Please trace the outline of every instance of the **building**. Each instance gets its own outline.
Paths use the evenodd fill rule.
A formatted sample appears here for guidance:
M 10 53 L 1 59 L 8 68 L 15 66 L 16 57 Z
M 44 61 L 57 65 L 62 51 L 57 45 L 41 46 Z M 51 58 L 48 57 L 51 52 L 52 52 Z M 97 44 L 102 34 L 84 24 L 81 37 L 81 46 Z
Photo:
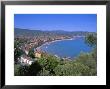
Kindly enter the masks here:
M 35 52 L 35 57 L 40 58 L 41 58 L 41 52 Z
M 40 58 L 41 58 L 41 55 L 42 53 L 40 49 L 36 49 L 35 52 L 35 57 Z
M 26 56 L 27 55 L 23 55 L 17 60 L 23 65 L 30 65 L 35 61 L 31 59 L 33 58 L 31 58 Z

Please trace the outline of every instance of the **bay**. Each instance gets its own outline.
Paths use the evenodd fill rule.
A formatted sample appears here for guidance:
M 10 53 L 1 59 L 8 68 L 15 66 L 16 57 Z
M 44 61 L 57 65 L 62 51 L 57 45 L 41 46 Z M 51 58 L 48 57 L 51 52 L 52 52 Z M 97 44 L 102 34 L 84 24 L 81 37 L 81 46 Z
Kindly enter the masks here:
M 87 45 L 84 40 L 84 37 L 79 37 L 77 38 L 70 39 L 66 40 L 68 39 L 64 40 L 51 42 L 52 43 L 42 45 L 40 48 L 41 50 L 47 52 L 47 53 L 52 55 L 56 55 L 60 57 L 66 57 L 73 58 L 77 56 L 82 52 L 85 52 L 86 53 L 91 51 L 93 49 Z

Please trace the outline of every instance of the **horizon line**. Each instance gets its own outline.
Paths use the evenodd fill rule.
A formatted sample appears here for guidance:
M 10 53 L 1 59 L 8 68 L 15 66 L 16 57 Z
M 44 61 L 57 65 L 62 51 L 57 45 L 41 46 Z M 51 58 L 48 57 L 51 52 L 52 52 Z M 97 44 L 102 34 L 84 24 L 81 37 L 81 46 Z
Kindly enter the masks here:
M 97 31 L 80 31 L 82 30 L 78 31 L 77 30 L 73 31 L 63 30 L 47 30 L 35 29 L 23 28 L 14 27 L 14 29 L 22 29 L 29 30 L 34 31 L 32 30 L 37 31 L 62 31 L 73 32 L 77 31 L 78 32 L 96 32 L 97 34 Z

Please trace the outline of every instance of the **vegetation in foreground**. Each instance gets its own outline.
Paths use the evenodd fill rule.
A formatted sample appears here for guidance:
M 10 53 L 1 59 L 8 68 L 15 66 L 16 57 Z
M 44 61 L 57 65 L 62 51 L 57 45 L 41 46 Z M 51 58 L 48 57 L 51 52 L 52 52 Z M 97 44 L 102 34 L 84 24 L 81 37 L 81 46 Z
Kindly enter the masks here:
M 93 50 L 89 53 L 80 53 L 78 57 L 77 57 L 73 60 L 66 60 L 60 59 L 57 57 L 50 55 L 46 54 L 42 54 L 42 57 L 40 58 L 32 64 L 29 66 L 22 66 L 18 64 L 15 64 L 15 76 L 96 76 L 97 74 L 97 52 L 96 48 L 97 50 L 96 43 L 97 45 L 96 35 L 90 34 L 86 36 L 85 41 L 88 45 L 93 47 Z M 17 57 L 21 55 L 16 54 L 16 58 Z M 18 52 L 19 53 L 23 53 L 21 52 L 17 50 Z M 31 55 L 33 56 L 32 53 Z

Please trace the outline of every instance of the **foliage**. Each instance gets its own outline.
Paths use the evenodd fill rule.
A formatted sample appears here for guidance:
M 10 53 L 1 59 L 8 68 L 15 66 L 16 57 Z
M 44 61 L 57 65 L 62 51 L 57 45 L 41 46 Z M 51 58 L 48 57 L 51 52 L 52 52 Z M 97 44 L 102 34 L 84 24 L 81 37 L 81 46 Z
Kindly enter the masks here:
M 18 76 L 19 75 L 19 71 L 20 65 L 19 64 L 15 64 L 14 67 L 14 72 L 15 76 Z
M 85 65 L 86 65 L 91 68 L 95 68 L 96 66 L 96 62 L 93 57 L 92 54 L 86 53 L 88 54 L 83 53 L 81 54 L 77 57 L 77 58 L 75 62 L 79 62 Z
M 30 49 L 28 55 L 29 56 L 32 58 L 35 58 L 34 50 L 32 49 Z
M 67 60 L 69 61 L 65 60 L 67 61 L 64 60 L 60 62 L 63 62 L 54 69 L 56 75 L 59 76 L 95 76 L 97 74 L 97 70 L 95 69 L 97 69 L 96 60 L 94 60 L 94 58 L 91 53 L 82 53 L 75 59 L 74 59 L 71 61 Z
M 20 45 L 19 41 L 15 41 L 14 44 L 14 60 L 16 64 L 17 62 L 17 58 L 18 58 L 25 52 L 23 52 L 21 48 L 20 50 Z
M 59 60 L 57 57 L 49 55 L 44 58 L 41 58 L 39 59 L 31 65 L 27 67 L 27 66 L 18 67 L 18 69 L 16 68 L 15 70 L 19 72 L 15 72 L 15 75 L 20 75 L 24 76 L 22 75 L 29 76 L 93 76 L 97 75 L 97 64 L 94 56 L 96 56 L 95 52 L 94 54 L 95 50 L 94 48 L 94 52 L 93 50 L 91 53 L 82 53 L 76 58 L 70 61 L 71 60 Z
M 36 60 L 35 62 L 30 65 L 31 66 L 25 65 L 26 66 L 20 65 L 21 66 L 15 65 L 15 75 L 20 76 L 36 76 L 42 68 Z
M 29 66 L 19 66 L 15 72 L 15 76 L 27 76 L 28 74 Z
M 59 76 L 79 76 L 84 75 L 82 76 L 86 75 L 90 75 L 88 74 L 90 70 L 89 71 L 89 67 L 84 65 L 85 64 L 77 63 L 72 63 L 74 64 L 69 63 L 69 64 L 62 65 L 58 65 L 55 69 L 56 70 L 54 70 L 56 75 Z
M 40 58 L 39 60 L 38 58 L 38 63 L 43 67 L 45 67 L 47 64 L 47 59 L 45 58 Z
M 94 60 L 95 59 L 97 63 L 97 47 L 96 47 L 92 50 L 91 54 Z
M 90 46 L 92 46 L 90 47 L 96 46 L 97 42 L 97 39 L 95 34 L 89 34 L 85 37 L 85 42 Z
M 36 75 L 41 76 L 50 76 L 50 75 L 49 71 L 44 68 Z
M 42 68 L 40 64 L 36 61 L 34 63 L 29 66 L 28 73 L 29 76 L 36 76 Z
M 45 70 L 43 70 L 43 71 L 47 70 L 45 71 L 49 71 L 49 74 L 54 75 L 55 74 L 53 70 L 59 63 L 59 60 L 54 56 L 50 55 L 48 56 L 47 56 L 44 58 L 39 59 L 38 61 L 39 63 Z
M 57 58 L 53 56 L 49 56 L 47 59 L 47 62 L 46 69 L 50 71 L 55 68 L 58 64 L 58 59 Z
M 77 58 L 70 61 L 71 60 L 61 60 L 57 61 L 59 60 L 55 57 L 51 56 L 46 57 L 42 59 L 39 59 L 40 66 L 41 64 L 43 68 L 43 69 L 40 73 L 40 75 L 45 76 L 50 76 L 48 75 L 57 76 L 95 76 L 97 73 L 97 64 L 95 58 L 94 60 L 94 56 L 96 56 L 96 54 L 94 53 L 96 49 L 93 49 L 95 50 L 90 53 L 81 53 Z M 54 73 L 51 73 L 51 69 L 53 72 Z
M 97 63 L 95 58 L 93 57 L 97 55 L 96 53 L 94 56 L 92 54 L 93 52 L 89 53 L 86 53 L 88 54 L 84 53 L 80 54 L 76 59 L 75 61 L 76 63 L 80 63 L 86 66 L 88 66 L 90 71 L 89 70 L 89 75 L 96 75 L 97 73 Z

